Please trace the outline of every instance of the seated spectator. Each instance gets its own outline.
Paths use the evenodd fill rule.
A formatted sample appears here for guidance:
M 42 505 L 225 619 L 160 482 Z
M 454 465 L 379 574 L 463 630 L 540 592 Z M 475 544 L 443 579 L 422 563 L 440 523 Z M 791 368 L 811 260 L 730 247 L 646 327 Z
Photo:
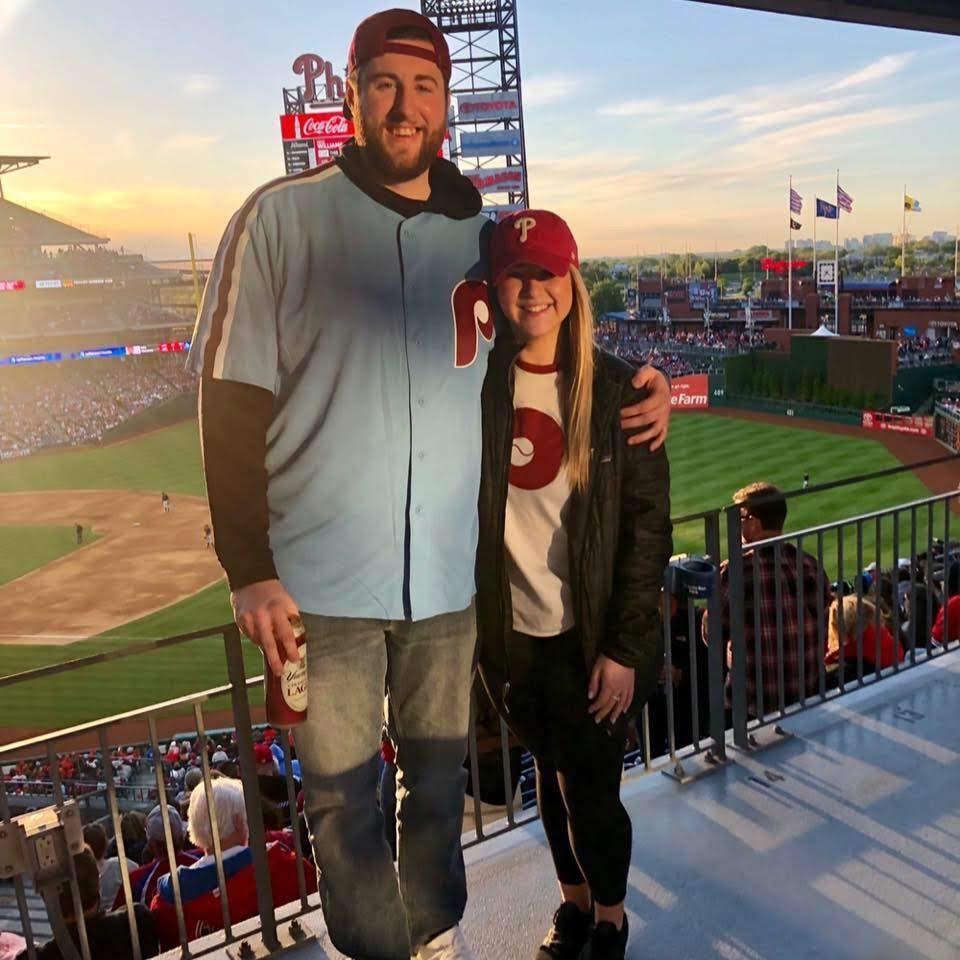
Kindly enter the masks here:
M 252 851 L 248 845 L 249 836 L 242 784 L 221 776 L 213 782 L 214 809 L 220 838 L 230 917 L 232 923 L 255 916 L 258 911 Z M 188 939 L 192 940 L 222 928 L 223 922 L 210 816 L 205 789 L 195 789 L 191 796 L 188 815 L 188 830 L 191 841 L 203 850 L 205 856 L 190 866 L 179 866 L 177 870 Z M 274 906 L 278 907 L 297 898 L 299 894 L 295 853 L 282 842 L 267 843 L 267 856 Z M 151 904 L 162 946 L 170 950 L 178 945 L 179 940 L 172 880 L 169 874 L 159 880 L 157 892 Z M 316 890 L 316 872 L 305 867 L 305 876 L 308 893 Z
M 183 789 L 175 796 L 175 803 L 182 818 L 186 816 L 190 797 L 194 788 L 202 782 L 203 776 L 202 770 L 198 767 L 191 767 L 186 773 L 183 782 Z
M 946 581 L 945 595 L 950 598 L 941 608 L 931 632 L 932 639 L 939 644 L 948 644 L 953 641 L 960 640 L 960 563 L 952 563 Z
M 827 603 L 831 589 L 829 580 L 816 558 L 806 553 L 800 554 L 792 543 L 786 542 L 779 547 L 779 568 L 775 564 L 774 546 L 745 550 L 743 556 L 745 668 L 749 716 L 758 717 L 756 652 L 758 639 L 761 653 L 763 714 L 779 709 L 778 625 L 776 584 L 779 578 L 782 634 L 784 706 L 797 702 L 803 694 L 810 697 L 819 691 L 819 673 L 824 651 L 818 639 L 818 628 L 822 625 L 827 609 L 818 609 L 818 584 L 822 584 L 821 593 Z M 740 506 L 742 542 L 745 546 L 781 536 L 787 518 L 787 502 L 780 490 L 772 484 L 755 483 L 736 491 L 732 501 Z M 729 560 L 724 560 L 720 567 L 719 585 L 722 607 L 722 634 L 728 668 L 733 666 L 733 648 L 729 619 Z M 801 580 L 803 587 L 804 613 L 802 638 L 800 634 L 797 612 Z M 725 694 L 726 706 L 731 709 L 732 678 L 728 671 Z M 702 622 L 702 636 L 705 643 L 709 642 L 708 617 L 705 613 Z M 802 649 L 804 687 L 801 691 L 799 645 Z M 759 639 L 756 630 L 758 607 L 759 611 Z M 754 566 L 760 579 L 755 582 Z
M 147 850 L 151 858 L 146 864 L 134 870 L 130 875 L 131 890 L 134 902 L 150 905 L 156 892 L 158 880 L 170 872 L 162 812 L 159 805 L 152 809 L 146 820 Z M 174 808 L 168 807 L 168 814 L 177 865 L 190 866 L 199 859 L 199 854 L 184 850 L 186 832 L 180 815 Z M 112 902 L 114 910 L 122 907 L 126 901 L 122 884 Z
M 73 857 L 91 958 L 110 960 L 132 960 L 134 953 L 126 910 L 100 914 L 99 875 L 96 859 L 88 845 Z M 157 956 L 159 949 L 154 920 L 150 912 L 141 905 L 136 905 L 135 912 L 141 956 L 145 958 Z M 79 952 L 78 920 L 75 916 L 71 885 L 64 883 L 59 891 L 59 906 L 69 934 Z M 51 940 L 37 950 L 38 960 L 61 960 L 62 954 L 55 940 Z M 28 955 L 25 950 L 19 954 L 18 960 L 26 960 Z
M 843 597 L 841 615 L 839 598 L 830 605 L 826 661 L 827 665 L 844 664 L 855 670 L 858 660 L 857 633 L 858 600 L 855 594 Z M 876 670 L 877 653 L 876 606 L 870 597 L 861 597 L 859 601 L 864 669 Z M 903 650 L 880 618 L 880 668 L 885 668 L 903 660 Z
M 122 875 L 119 858 L 115 856 L 106 859 L 106 853 L 108 844 L 106 834 L 101 824 L 93 823 L 85 826 L 83 830 L 84 841 L 91 850 L 96 860 L 100 878 L 100 902 L 107 907 L 112 906 L 117 895 L 117 891 L 122 888 Z M 127 870 L 131 873 L 138 868 L 138 864 L 127 857 Z
M 134 860 L 136 865 L 141 864 L 146 845 L 146 827 L 144 815 L 137 810 L 124 812 L 121 818 L 121 835 L 124 843 L 125 853 L 128 859 Z M 107 857 L 115 857 L 117 853 L 116 837 L 110 841 L 107 851 Z

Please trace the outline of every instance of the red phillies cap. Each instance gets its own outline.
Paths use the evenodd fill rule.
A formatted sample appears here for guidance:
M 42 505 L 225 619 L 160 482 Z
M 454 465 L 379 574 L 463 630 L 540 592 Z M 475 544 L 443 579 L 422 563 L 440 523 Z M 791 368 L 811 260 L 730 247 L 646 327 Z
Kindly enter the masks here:
M 448 86 L 452 70 L 449 50 L 444 36 L 432 21 L 413 10 L 395 8 L 371 15 L 357 26 L 349 48 L 346 68 L 348 76 L 372 59 L 389 52 L 418 57 L 434 63 L 438 66 Z M 400 39 L 390 41 L 387 34 L 404 28 L 414 28 L 424 31 L 432 43 L 432 50 Z M 344 103 L 344 114 L 350 118 L 349 107 Z
M 556 276 L 564 276 L 572 266 L 579 268 L 579 257 L 576 243 L 568 225 L 562 218 L 549 211 L 528 209 L 516 212 L 500 221 L 495 228 L 491 243 L 491 280 L 496 285 L 507 270 L 520 263 L 531 263 Z

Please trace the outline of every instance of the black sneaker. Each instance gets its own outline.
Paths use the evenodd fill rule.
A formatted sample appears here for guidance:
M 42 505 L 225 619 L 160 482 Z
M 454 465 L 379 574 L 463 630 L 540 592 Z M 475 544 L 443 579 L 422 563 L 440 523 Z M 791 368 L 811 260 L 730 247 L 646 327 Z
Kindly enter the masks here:
M 625 953 L 628 936 L 628 923 L 625 915 L 622 928 L 618 930 L 612 923 L 604 921 L 597 924 L 594 928 L 589 941 L 582 955 L 582 960 L 625 960 Z
M 536 960 L 579 960 L 582 950 L 589 940 L 592 926 L 592 914 L 583 913 L 575 903 L 565 901 L 555 912 L 552 926 L 546 935 L 536 955 Z

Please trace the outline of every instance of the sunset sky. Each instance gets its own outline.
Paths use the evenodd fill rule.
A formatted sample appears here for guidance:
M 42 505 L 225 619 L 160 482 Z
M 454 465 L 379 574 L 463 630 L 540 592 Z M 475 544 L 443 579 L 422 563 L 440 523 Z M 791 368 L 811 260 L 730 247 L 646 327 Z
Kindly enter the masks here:
M 555 209 L 571 222 L 584 255 L 725 249 L 757 243 L 781 246 L 785 236 L 787 175 L 805 198 L 801 236 L 812 236 L 813 196 L 833 197 L 837 166 L 842 186 L 855 198 L 854 214 L 841 220 L 841 238 L 882 231 L 899 232 L 902 185 L 924 205 L 910 227 L 919 236 L 940 229 L 953 232 L 960 221 L 960 39 L 726 9 L 682 0 L 606 0 L 602 3 L 520 0 L 519 23 L 531 202 Z M 211 255 L 229 216 L 255 186 L 284 172 L 279 127 L 283 86 L 293 86 L 292 59 L 309 50 L 342 66 L 355 22 L 384 5 L 369 3 L 207 1 L 204 5 L 173 0 L 160 7 L 135 0 L 69 3 L 64 0 L 0 0 L 0 154 L 50 154 L 42 166 L 4 178 L 6 198 L 66 219 L 154 259 L 185 257 L 187 231 L 198 234 L 201 255 Z

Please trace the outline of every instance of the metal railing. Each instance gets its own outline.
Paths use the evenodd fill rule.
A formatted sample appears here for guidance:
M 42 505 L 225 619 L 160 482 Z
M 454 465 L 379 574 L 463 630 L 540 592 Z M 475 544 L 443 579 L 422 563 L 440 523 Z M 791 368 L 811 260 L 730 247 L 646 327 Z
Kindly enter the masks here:
M 285 758 L 285 776 L 292 831 L 291 844 L 295 853 L 299 904 L 284 916 L 285 929 L 281 932 L 274 908 L 259 787 L 253 755 L 253 736 L 247 689 L 262 682 L 262 677 L 247 679 L 243 668 L 242 641 L 238 630 L 233 624 L 163 639 L 1 678 L 0 687 L 101 662 L 132 656 L 149 650 L 220 635 L 224 643 L 229 683 L 47 734 L 0 745 L 0 760 L 44 752 L 50 765 L 53 806 L 59 812 L 67 804 L 57 762 L 58 747 L 75 737 L 96 735 L 102 755 L 109 755 L 108 738 L 112 727 L 137 721 L 147 724 L 147 741 L 156 757 L 160 756 L 157 720 L 162 715 L 185 710 L 192 712 L 200 748 L 202 783 L 195 788 L 205 790 L 223 918 L 223 935 L 196 953 L 187 929 L 177 866 L 177 853 L 170 824 L 168 791 L 161 762 L 154 766 L 156 796 L 164 825 L 164 842 L 174 903 L 178 943 L 183 957 L 196 956 L 235 941 L 257 936 L 267 950 L 276 951 L 305 935 L 295 918 L 316 906 L 308 899 L 305 862 L 296 815 L 296 792 L 292 773 L 291 752 L 286 730 L 279 730 Z M 237 935 L 236 924 L 248 917 L 231 917 L 230 905 L 213 794 L 213 776 L 208 753 L 203 706 L 226 693 L 232 698 L 252 865 L 256 883 L 258 925 L 253 934 Z M 105 786 L 107 804 L 116 844 L 133 954 L 140 960 L 139 932 L 121 822 L 117 788 L 109 777 Z M 73 856 L 67 856 L 66 873 L 73 891 L 78 944 L 57 939 L 64 956 L 90 960 L 91 955 Z M 22 873 L 14 876 L 14 886 L 30 960 L 36 958 Z M 5 781 L 0 777 L 0 823 L 5 831 L 13 831 Z M 45 899 L 54 929 L 63 929 L 55 896 Z
M 949 573 L 952 562 L 960 563 L 960 547 L 951 555 L 952 503 L 960 507 L 960 492 L 950 492 L 744 545 L 740 507 L 731 506 L 675 519 L 675 525 L 697 523 L 704 554 L 718 567 L 715 589 L 704 599 L 693 599 L 666 577 L 662 613 L 665 652 L 662 689 L 645 705 L 637 721 L 638 746 L 625 752 L 625 766 L 640 772 L 661 771 L 681 783 L 726 761 L 729 733 L 736 748 L 753 749 L 758 729 L 955 649 L 960 638 L 947 631 L 941 644 L 930 641 L 936 583 L 945 609 L 953 598 Z M 130 743 L 129 723 L 143 723 L 154 759 L 154 789 L 163 819 L 167 862 L 177 864 L 168 811 L 172 804 L 159 747 L 158 719 L 173 712 L 188 712 L 195 730 L 208 809 L 213 810 L 213 779 L 203 707 L 224 694 L 231 698 L 257 895 L 256 918 L 232 917 L 216 816 L 210 818 L 223 925 L 220 933 L 198 945 L 187 928 L 176 868 L 169 873 L 181 956 L 197 956 L 252 936 L 274 952 L 304 935 L 295 918 L 317 906 L 308 889 L 313 864 L 300 835 L 290 739 L 285 729 L 279 729 L 298 894 L 279 923 L 274 906 L 256 766 L 249 692 L 264 679 L 246 676 L 240 632 L 232 624 L 113 650 L 0 678 L 0 688 L 217 635 L 223 640 L 228 677 L 226 684 L 50 733 L 0 745 L 0 767 L 11 758 L 45 756 L 51 770 L 49 799 L 58 811 L 68 803 L 56 756 L 72 738 L 96 736 L 102 757 L 108 757 L 110 731 L 124 723 L 124 742 Z M 529 758 L 520 756 L 504 720 L 496 718 L 493 750 L 499 753 L 495 776 L 502 777 L 502 804 L 484 805 L 483 763 L 474 722 L 470 727 L 467 762 L 473 786 L 462 843 L 467 848 L 537 819 L 518 780 L 530 781 Z M 109 778 L 95 795 L 105 806 L 87 811 L 90 819 L 109 819 L 115 837 L 134 955 L 139 957 L 137 922 L 120 821 L 122 790 Z M 874 562 L 876 571 L 897 570 L 901 554 L 910 559 L 902 590 L 912 612 L 908 629 L 902 632 L 899 603 L 881 610 L 881 577 L 870 587 L 863 578 L 865 563 Z M 842 610 L 845 597 L 855 597 L 854 656 L 835 664 L 826 660 L 830 609 Z M 807 554 L 820 575 L 814 599 L 787 577 L 782 557 Z M 765 554 L 773 560 L 773 625 L 763 623 L 770 614 L 751 593 Z M 816 678 L 805 676 L 804 627 L 809 616 L 816 617 Z M 17 875 L 14 882 L 30 959 L 35 958 L 23 878 Z M 881 626 L 898 642 L 904 636 L 904 656 L 884 665 L 880 656 Z M 0 777 L 0 828 L 11 828 L 7 784 Z M 848 479 L 783 494 L 789 499 L 853 484 Z M 83 919 L 78 922 L 78 955 L 90 960 Z M 854 478 L 854 482 L 886 477 L 915 468 L 916 464 Z M 764 627 L 773 639 L 774 657 L 765 656 L 760 637 Z M 792 648 L 800 675 L 792 679 L 786 665 Z M 771 686 L 766 670 L 776 670 L 773 702 L 763 695 Z M 674 668 L 682 656 L 683 683 L 674 688 Z M 256 929 L 238 934 L 239 919 L 250 919 Z M 72 857 L 67 871 L 77 894 Z M 892 597 L 898 602 L 900 589 L 895 582 Z

